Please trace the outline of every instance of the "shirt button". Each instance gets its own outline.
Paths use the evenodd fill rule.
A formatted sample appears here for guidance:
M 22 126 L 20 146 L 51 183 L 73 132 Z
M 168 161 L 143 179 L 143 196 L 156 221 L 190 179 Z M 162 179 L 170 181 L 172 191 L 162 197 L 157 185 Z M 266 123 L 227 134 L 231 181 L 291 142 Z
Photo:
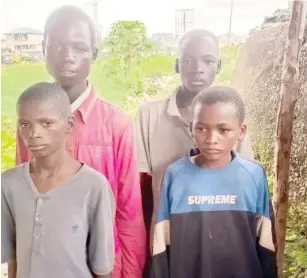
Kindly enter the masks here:
M 40 205 L 43 201 L 43 199 L 42 198 L 38 198 L 38 202 Z
M 40 234 L 36 234 L 35 237 L 37 239 L 41 238 L 40 237 Z
M 40 222 L 41 221 L 41 217 L 39 215 L 36 219 L 37 222 Z

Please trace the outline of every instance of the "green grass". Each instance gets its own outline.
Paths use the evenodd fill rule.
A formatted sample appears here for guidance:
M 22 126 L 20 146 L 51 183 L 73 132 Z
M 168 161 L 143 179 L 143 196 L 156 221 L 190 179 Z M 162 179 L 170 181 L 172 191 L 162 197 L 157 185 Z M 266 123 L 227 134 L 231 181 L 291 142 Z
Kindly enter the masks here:
M 126 77 L 122 74 L 114 73 L 116 70 L 116 66 L 110 64 L 108 60 L 99 61 L 93 65 L 91 74 L 89 79 L 95 86 L 98 90 L 101 96 L 107 100 L 115 104 L 120 106 L 127 95 L 132 92 L 134 86 L 130 85 L 140 81 L 144 77 L 157 77 L 166 75 L 170 75 L 174 73 L 174 57 L 170 56 L 160 56 L 151 56 L 144 62 L 134 69 L 131 75 Z M 44 64 L 36 64 L 22 63 L 22 64 L 2 66 L 2 116 L 8 116 L 10 117 L 15 115 L 15 102 L 22 91 L 34 83 L 42 81 L 52 81 L 52 79 L 47 72 Z
M 2 115 L 9 116 L 15 116 L 15 104 L 18 97 L 22 91 L 31 85 L 39 81 L 46 81 L 50 80 L 46 71 L 43 64 L 20 64 L 14 65 L 2 66 Z
M 240 46 L 233 46 L 231 47 L 226 47 L 221 49 L 220 53 L 222 64 L 222 69 L 220 73 L 217 78 L 216 82 L 215 83 L 219 85 L 231 85 L 232 75 L 235 69 L 237 59 L 240 53 Z

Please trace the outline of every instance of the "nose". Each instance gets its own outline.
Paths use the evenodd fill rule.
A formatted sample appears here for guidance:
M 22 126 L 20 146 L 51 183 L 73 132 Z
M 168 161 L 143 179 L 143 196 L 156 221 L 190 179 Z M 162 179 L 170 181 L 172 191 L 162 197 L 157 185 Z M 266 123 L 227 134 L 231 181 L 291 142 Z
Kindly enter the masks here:
M 41 138 L 41 133 L 40 129 L 38 125 L 32 125 L 30 129 L 29 135 L 31 139 L 34 139 Z
M 63 58 L 64 62 L 70 63 L 74 63 L 75 61 L 75 57 L 73 52 L 71 48 L 69 47 L 65 47 L 63 50 Z
M 196 73 L 204 73 L 205 70 L 204 67 L 205 66 L 203 62 L 198 60 L 194 60 L 196 61 L 193 61 L 192 66 L 192 71 Z
M 212 131 L 211 131 L 207 133 L 205 139 L 205 143 L 208 145 L 214 145 L 218 143 L 218 134 L 216 132 Z

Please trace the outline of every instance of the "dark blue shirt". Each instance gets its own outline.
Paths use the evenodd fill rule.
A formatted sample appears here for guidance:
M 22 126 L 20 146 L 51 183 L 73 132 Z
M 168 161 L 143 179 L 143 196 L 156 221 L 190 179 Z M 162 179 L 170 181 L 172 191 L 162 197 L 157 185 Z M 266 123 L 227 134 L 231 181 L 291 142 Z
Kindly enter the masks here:
M 277 277 L 275 254 L 273 240 L 270 199 L 268 185 L 264 169 L 258 163 L 246 160 L 238 156 L 234 156 L 233 160 L 224 168 L 216 169 L 201 168 L 193 163 L 190 157 L 186 156 L 169 166 L 166 171 L 164 177 L 154 236 L 152 277 L 159 278 L 248 278 Z

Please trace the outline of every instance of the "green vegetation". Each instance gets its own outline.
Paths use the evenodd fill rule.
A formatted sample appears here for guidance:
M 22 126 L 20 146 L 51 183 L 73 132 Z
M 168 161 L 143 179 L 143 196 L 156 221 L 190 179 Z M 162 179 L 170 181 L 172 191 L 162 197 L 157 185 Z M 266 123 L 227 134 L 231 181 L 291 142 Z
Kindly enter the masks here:
M 112 27 L 108 37 L 105 41 L 103 47 L 106 53 L 111 57 L 113 64 L 116 64 L 119 69 L 124 72 L 125 76 L 129 75 L 134 67 L 139 63 L 143 61 L 145 57 L 150 56 L 152 48 L 152 46 L 146 36 L 146 28 L 143 22 L 137 21 L 118 21 L 112 25 Z

